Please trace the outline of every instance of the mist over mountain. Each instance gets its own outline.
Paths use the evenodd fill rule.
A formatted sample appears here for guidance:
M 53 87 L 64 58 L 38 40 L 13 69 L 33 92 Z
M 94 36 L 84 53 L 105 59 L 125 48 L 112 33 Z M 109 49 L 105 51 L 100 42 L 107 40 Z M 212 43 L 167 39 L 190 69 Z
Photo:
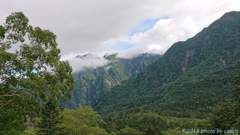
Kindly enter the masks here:
M 78 55 L 74 58 L 78 58 L 83 60 L 88 59 L 99 59 L 101 58 L 97 56 L 90 53 L 83 55 Z
M 80 55 L 76 56 L 76 59 L 80 59 L 83 61 L 95 60 L 104 59 L 108 61 L 109 61 L 105 66 L 99 67 L 94 68 L 89 66 L 84 67 L 81 71 L 73 73 L 73 76 L 75 80 L 75 86 L 76 86 L 72 92 L 73 92 L 73 99 L 72 99 L 64 105 L 71 109 L 74 109 L 84 104 L 90 103 L 92 101 L 97 97 L 100 92 L 108 89 L 116 85 L 120 84 L 124 81 L 131 78 L 132 79 L 136 77 L 138 73 L 142 71 L 150 64 L 154 62 L 162 56 L 160 55 L 151 54 L 147 53 L 143 53 L 136 56 L 131 59 L 118 58 L 118 53 L 108 53 L 103 56 L 103 58 L 98 57 L 92 54 L 89 53 L 85 55 Z
M 105 53 L 87 53 L 76 55 L 70 55 L 72 56 L 62 58 L 62 60 L 68 60 L 73 69 L 73 73 L 76 73 L 84 70 L 87 68 L 91 69 L 95 69 L 99 67 L 107 66 L 108 64 L 112 62 L 111 59 L 114 58 L 115 60 L 120 59 L 132 59 L 138 57 L 145 53 L 136 52 L 133 54 L 128 53 L 130 52 L 123 52 L 120 51 L 116 52 L 108 52 L 104 54 Z M 161 55 L 161 54 L 154 52 L 149 52 L 149 54 L 154 55 Z

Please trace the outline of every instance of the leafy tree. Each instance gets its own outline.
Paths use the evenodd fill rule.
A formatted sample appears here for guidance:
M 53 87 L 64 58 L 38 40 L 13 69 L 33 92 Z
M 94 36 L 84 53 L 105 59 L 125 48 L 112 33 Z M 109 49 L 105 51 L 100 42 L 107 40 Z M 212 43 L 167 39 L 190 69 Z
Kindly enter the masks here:
M 62 126 L 60 127 L 65 127 L 65 134 L 77 134 L 77 135 L 81 134 L 85 135 L 89 134 L 100 135 L 108 134 L 107 133 L 104 129 L 101 129 L 98 125 L 99 122 L 103 122 L 103 121 L 100 116 L 95 112 L 93 110 L 90 106 L 82 106 L 82 107 L 75 110 L 64 109 L 63 113 L 64 117 Z
M 0 132 L 5 133 L 12 129 L 22 132 L 26 127 L 23 123 L 27 122 L 27 114 L 31 119 L 40 109 L 40 102 L 47 102 L 49 94 L 50 95 L 61 102 L 66 101 L 72 97 L 71 91 L 74 87 L 74 80 L 72 74 L 72 67 L 70 66 L 68 61 L 60 61 L 60 49 L 57 48 L 56 35 L 48 30 L 43 30 L 38 27 L 33 28 L 32 26 L 28 24 L 29 20 L 22 12 L 16 12 L 7 17 L 4 25 L 0 25 L 0 97 Z M 20 51 L 16 50 L 14 54 L 9 51 L 13 44 L 20 45 Z M 28 38 L 26 43 L 25 41 L 26 33 Z M 51 73 L 46 69 L 50 67 Z
M 214 108 L 214 110 L 213 114 L 211 114 L 209 119 L 209 123 L 211 123 L 212 129 L 216 129 L 214 130 L 220 129 L 224 131 L 224 130 L 228 130 L 232 129 L 233 125 L 235 122 L 233 107 L 233 104 L 229 103 L 231 102 L 229 101 L 226 103 L 221 103 Z
M 209 114 L 211 115 L 206 119 L 204 119 L 198 122 L 197 127 L 200 129 L 205 129 L 209 130 L 212 129 L 216 131 L 219 130 L 226 130 L 235 129 L 234 126 L 236 122 L 236 120 L 234 114 L 234 105 L 232 104 L 228 101 L 227 103 L 221 103 L 214 108 L 214 110 L 213 114 Z M 203 134 L 210 134 L 208 133 L 200 133 Z M 218 133 L 213 133 L 216 134 L 220 134 Z
M 233 125 L 239 130 L 240 130 L 240 74 L 238 75 L 234 78 L 235 80 L 236 81 L 232 84 L 232 88 L 236 89 L 235 90 L 233 96 L 232 94 L 232 98 L 236 103 L 234 106 L 234 114 L 236 121 L 237 122 Z M 238 62 L 238 63 L 240 67 L 240 62 Z
M 122 129 L 118 132 L 117 133 L 117 134 L 122 135 L 143 135 L 143 133 L 138 131 L 138 130 L 135 129 L 127 126 L 126 127 Z
M 63 115 L 60 114 L 59 103 L 59 102 L 48 101 L 44 107 L 41 114 L 41 120 L 38 124 L 37 129 L 36 127 L 37 135 L 59 135 L 63 133 L 64 129 L 63 127 L 59 127 L 61 126 L 59 125 L 63 123 Z
M 26 130 L 23 132 L 24 133 L 20 135 L 36 135 L 33 130 Z
M 235 80 L 236 81 L 232 84 L 232 88 L 236 89 L 235 90 L 233 96 L 232 94 L 232 99 L 239 103 L 240 103 L 240 74 L 234 78 Z M 240 62 L 238 62 L 238 63 L 240 67 Z
M 235 106 L 237 104 L 233 104 L 229 101 L 225 103 L 221 103 L 217 105 L 214 109 L 213 114 L 210 114 L 208 118 L 203 120 L 199 121 L 197 127 L 200 129 L 205 129 L 209 130 L 212 129 L 216 131 L 217 131 L 217 129 L 225 131 L 223 130 L 237 129 L 233 127 L 236 126 L 236 120 L 234 112 Z M 207 133 L 200 133 L 203 134 L 209 134 Z M 218 133 L 213 133 L 216 134 L 220 134 Z

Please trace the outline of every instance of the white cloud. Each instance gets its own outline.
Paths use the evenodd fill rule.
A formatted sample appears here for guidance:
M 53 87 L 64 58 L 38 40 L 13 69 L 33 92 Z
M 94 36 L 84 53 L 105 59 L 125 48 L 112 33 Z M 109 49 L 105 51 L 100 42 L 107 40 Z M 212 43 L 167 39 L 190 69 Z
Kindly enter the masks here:
M 187 0 L 179 4 L 179 7 L 172 6 L 171 10 L 166 11 L 166 15 L 171 17 L 167 19 L 162 19 L 157 22 L 154 27 L 144 32 L 140 32 L 136 33 L 126 41 L 127 38 L 120 37 L 119 39 L 116 38 L 111 40 L 111 42 L 121 41 L 140 44 L 144 46 L 142 50 L 149 52 L 153 50 L 158 53 L 162 54 L 167 51 L 167 49 L 171 47 L 172 44 L 178 41 L 184 41 L 192 37 L 199 32 L 205 27 L 209 26 L 212 22 L 219 18 L 226 12 L 238 9 L 239 11 L 240 6 L 233 4 L 240 4 L 240 1 L 229 1 L 223 0 L 219 2 L 214 0 L 206 2 L 205 1 L 198 2 L 194 1 Z M 131 49 L 127 52 L 131 53 L 132 52 L 137 53 L 134 51 L 130 51 Z M 223 8 L 219 8 L 223 6 Z
M 144 52 L 144 48 L 146 47 L 139 47 L 137 48 L 136 46 L 135 48 L 131 48 L 126 51 L 121 52 L 116 56 L 119 58 L 131 59 L 132 58 L 137 56 L 138 55 L 140 54 L 138 53 Z
M 73 57 L 69 59 L 68 60 L 73 69 L 73 73 L 76 72 L 77 72 L 84 69 L 84 67 L 95 68 L 102 66 L 103 66 L 109 63 L 110 61 L 107 60 L 103 58 L 99 59 L 94 59 L 82 60 L 78 58 Z
M 13 0 L 10 1 L 4 1 L 4 3 L 0 5 L 0 24 L 4 23 L 6 17 L 13 12 L 21 11 L 29 18 L 30 22 L 34 27 L 38 26 L 43 29 L 48 29 L 57 35 L 57 40 L 63 59 L 71 61 L 71 58 L 81 53 L 97 53 L 102 54 L 112 50 L 110 50 L 103 45 L 106 43 L 112 43 L 114 46 L 114 42 L 120 41 L 140 44 L 141 48 L 132 48 L 125 52 L 125 54 L 130 56 L 138 53 L 155 50 L 156 52 L 163 53 L 175 42 L 180 40 L 183 41 L 193 36 L 209 25 L 215 20 L 222 16 L 226 12 L 235 10 L 240 11 L 240 0 L 204 0 L 198 1 L 194 0 L 152 0 L 148 1 L 144 0 L 110 0 L 78 0 L 80 1 L 72 0 L 53 0 L 49 1 L 45 0 L 37 1 L 27 0 L 23 1 Z M 159 20 L 152 28 L 145 32 L 136 33 L 130 40 L 128 36 L 136 26 L 145 20 L 155 18 L 161 18 L 168 15 L 171 19 Z M 87 63 L 74 61 L 69 63 L 74 67 L 80 67 Z M 94 62 L 96 65 L 98 62 Z

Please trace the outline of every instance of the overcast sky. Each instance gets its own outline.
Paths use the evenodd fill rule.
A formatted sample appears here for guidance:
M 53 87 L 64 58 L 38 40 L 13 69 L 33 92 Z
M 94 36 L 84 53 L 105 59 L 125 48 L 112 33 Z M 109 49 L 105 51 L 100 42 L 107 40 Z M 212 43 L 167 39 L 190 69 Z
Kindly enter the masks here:
M 39 27 L 43 29 L 48 29 L 57 35 L 58 46 L 61 50 L 62 60 L 69 60 L 75 72 L 84 66 L 87 65 L 94 67 L 103 65 L 107 63 L 107 61 L 102 59 L 97 62 L 88 60 L 76 60 L 74 57 L 79 54 L 91 53 L 101 55 L 103 55 L 108 52 L 123 52 L 122 57 L 126 56 L 130 57 L 139 53 L 148 52 L 162 54 L 174 43 L 178 41 L 184 41 L 193 36 L 204 28 L 208 26 L 214 21 L 219 18 L 225 13 L 231 11 L 240 11 L 240 0 L 37 0 L 2 0 L 0 6 L 0 24 L 4 23 L 7 16 L 14 12 L 22 11 L 30 20 L 30 24 L 34 27 Z

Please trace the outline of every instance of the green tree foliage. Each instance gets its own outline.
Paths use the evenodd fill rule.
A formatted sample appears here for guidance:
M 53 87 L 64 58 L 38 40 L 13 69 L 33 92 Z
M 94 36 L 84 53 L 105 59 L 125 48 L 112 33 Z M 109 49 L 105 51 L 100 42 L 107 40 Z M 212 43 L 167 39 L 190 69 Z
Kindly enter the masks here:
M 212 122 L 212 126 L 216 128 L 218 128 L 222 130 L 228 130 L 232 128 L 234 123 L 235 123 L 234 113 L 233 109 L 233 105 L 229 102 L 225 103 L 220 103 L 220 105 L 216 106 L 214 109 L 214 111 L 212 115 L 210 115 L 210 121 Z
M 50 100 L 51 101 L 48 101 L 42 110 L 41 113 L 40 117 L 41 119 L 36 129 L 37 135 L 59 135 L 63 133 L 65 129 L 59 126 L 63 123 L 63 116 L 59 113 L 61 113 L 59 107 L 59 102 L 55 102 Z
M 173 129 L 168 129 L 167 131 L 163 131 L 163 134 L 166 135 L 187 135 L 185 134 L 190 135 L 197 135 L 197 133 L 192 133 L 194 132 L 190 133 L 191 132 L 187 133 L 186 133 L 182 131 L 183 129 L 178 127 Z
M 38 27 L 33 28 L 32 26 L 28 25 L 29 19 L 21 12 L 16 12 L 7 17 L 4 25 L 0 25 L 0 101 L 0 132 L 6 133 L 12 129 L 22 132 L 26 127 L 24 124 L 27 120 L 26 116 L 33 117 L 40 109 L 40 101 L 44 102 L 48 101 L 48 96 L 51 95 L 56 99 L 62 102 L 66 101 L 72 97 L 71 91 L 74 87 L 74 80 L 72 76 L 72 69 L 68 62 L 60 61 L 60 49 L 57 48 L 56 35 L 48 30 L 43 30 Z M 10 53 L 9 50 L 13 44 L 18 45 L 20 44 L 20 51 L 16 50 L 15 53 Z M 52 69 L 51 72 L 47 71 L 48 66 Z M 25 37 L 28 37 L 29 42 L 25 42 Z
M 232 98 L 236 103 L 234 107 L 234 113 L 236 121 L 235 126 L 240 132 L 240 74 L 237 74 L 239 75 L 234 78 L 235 80 L 235 82 L 231 85 L 233 85 L 233 89 L 235 89 L 234 94 L 233 93 Z M 240 63 L 239 61 L 239 65 L 240 67 Z
M 235 119 L 234 115 L 233 104 L 229 103 L 231 102 L 229 101 L 225 103 L 220 103 L 214 108 L 213 113 L 214 114 L 210 114 L 210 115 L 207 119 L 203 120 L 202 121 L 198 123 L 197 127 L 201 129 L 205 129 L 209 130 L 212 129 L 216 131 L 219 130 L 223 130 L 223 131 L 227 130 L 234 129 L 234 124 L 236 119 Z M 220 133 L 216 133 L 214 134 L 218 134 Z M 204 133 L 207 134 L 209 133 Z
M 135 128 L 131 128 L 127 126 L 116 133 L 118 134 L 116 135 L 120 134 L 118 135 L 143 135 L 143 133 L 138 131 L 139 130 L 133 129 Z
M 234 91 L 231 87 L 231 83 L 233 83 L 235 75 L 239 73 L 237 63 L 218 71 L 205 76 L 199 77 L 194 80 L 189 81 L 184 83 L 180 83 L 180 79 L 184 78 L 177 79 L 175 82 L 168 85 L 155 91 L 155 95 L 164 89 L 175 89 L 170 92 L 165 94 L 164 99 L 160 100 L 154 104 L 163 114 L 170 114 L 171 116 L 184 117 L 201 118 L 205 118 L 208 116 L 205 114 L 212 112 L 214 107 L 220 102 L 226 102 L 230 98 Z M 170 111 L 165 112 L 161 110 L 172 110 L 176 113 L 169 113 Z M 157 103 L 159 104 L 160 101 L 161 106 L 157 107 Z
M 81 106 L 83 107 L 76 109 L 78 110 L 70 110 L 66 108 L 64 109 L 63 113 L 64 117 L 62 126 L 60 126 L 65 128 L 65 134 L 80 135 L 78 134 L 89 135 L 87 134 L 102 135 L 107 134 L 107 132 L 103 129 L 99 128 L 98 123 L 103 121 L 100 116 L 95 112 L 94 112 L 90 106 Z
M 134 133 L 135 134 L 149 134 L 154 135 L 156 134 L 161 135 L 163 131 L 167 129 L 167 124 L 165 120 L 161 118 L 158 114 L 151 111 L 146 110 L 142 108 L 135 108 L 137 109 L 133 109 L 115 116 L 111 121 L 101 122 L 100 123 L 100 127 L 104 129 L 109 133 L 112 132 L 116 132 L 118 135 L 118 133 L 129 132 L 128 134 Z
M 197 123 L 202 120 L 191 118 L 181 118 L 166 116 L 162 116 L 152 110 L 151 110 L 147 108 L 134 108 L 116 115 L 111 119 L 111 121 L 107 120 L 99 123 L 100 128 L 105 129 L 108 133 L 115 132 L 116 134 L 120 134 L 124 132 L 127 134 L 130 132 L 133 134 L 156 134 L 160 135 L 161 134 L 173 135 L 180 134 L 187 134 L 182 132 L 182 129 L 192 129 L 196 128 Z M 196 135 L 196 133 L 187 133 L 191 135 L 195 134 Z
M 200 122 L 199 122 L 197 126 L 201 129 L 214 129 L 215 131 L 220 130 L 221 130 L 225 131 L 233 129 L 234 130 L 239 130 L 239 105 L 240 107 L 239 100 L 239 96 L 238 94 L 239 90 L 240 74 L 234 78 L 236 82 L 232 83 L 232 88 L 236 89 L 235 90 L 233 94 L 231 99 L 230 99 L 225 103 L 219 103 L 213 110 L 213 114 L 209 114 L 211 115 L 206 119 L 205 119 Z M 238 64 L 240 65 L 240 61 Z M 216 133 L 214 134 L 218 134 L 220 133 Z
M 36 135 L 34 131 L 32 130 L 26 130 L 20 135 Z

